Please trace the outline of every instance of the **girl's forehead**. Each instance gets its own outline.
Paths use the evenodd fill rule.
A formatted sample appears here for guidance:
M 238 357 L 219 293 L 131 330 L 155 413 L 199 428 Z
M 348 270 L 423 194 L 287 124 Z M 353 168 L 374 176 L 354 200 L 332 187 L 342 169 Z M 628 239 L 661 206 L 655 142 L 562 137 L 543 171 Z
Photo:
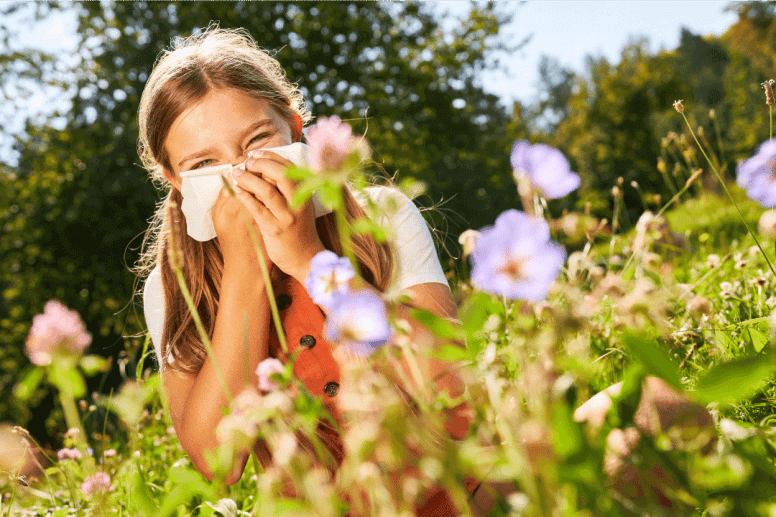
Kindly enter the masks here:
M 214 89 L 207 93 L 203 98 L 184 110 L 171 125 L 165 140 L 165 147 L 171 163 L 175 168 L 181 158 L 195 148 L 215 144 L 222 139 L 231 139 L 242 135 L 259 121 L 268 120 L 276 128 L 282 128 L 282 120 L 267 101 L 239 90 L 229 89 Z

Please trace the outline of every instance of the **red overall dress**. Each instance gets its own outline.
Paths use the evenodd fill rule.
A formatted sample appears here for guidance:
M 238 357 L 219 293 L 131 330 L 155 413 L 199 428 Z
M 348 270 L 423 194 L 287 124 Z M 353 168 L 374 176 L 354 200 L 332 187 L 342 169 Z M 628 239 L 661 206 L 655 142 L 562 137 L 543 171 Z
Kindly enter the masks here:
M 332 345 L 323 338 L 324 314 L 309 296 L 304 286 L 289 276 L 274 290 L 290 356 L 301 347 L 301 351 L 294 364 L 294 373 L 297 378 L 302 379 L 307 389 L 315 396 L 322 397 L 323 404 L 338 424 L 342 425 L 341 415 L 335 401 L 340 384 L 339 366 L 332 354 Z M 458 514 L 452 501 L 445 490 L 438 485 L 425 492 L 423 502 L 417 504 L 417 515 L 427 517 L 444 517 Z M 344 444 L 336 430 L 326 420 L 319 420 L 317 435 L 336 459 L 337 468 L 344 458 Z M 269 340 L 269 354 L 287 364 L 288 358 L 280 346 L 273 324 Z M 472 477 L 465 477 L 464 484 L 471 495 L 479 487 L 480 481 Z M 258 454 L 262 465 L 266 467 L 271 458 L 266 446 L 262 444 L 263 454 Z M 308 439 L 296 433 L 300 446 L 310 451 L 315 451 Z M 459 436 L 465 434 L 465 430 L 453 431 L 454 424 L 445 426 L 451 435 Z M 294 498 L 293 487 L 284 490 L 284 495 Z M 414 467 L 409 467 L 407 471 L 417 475 L 420 471 Z M 337 470 L 327 466 L 333 476 Z

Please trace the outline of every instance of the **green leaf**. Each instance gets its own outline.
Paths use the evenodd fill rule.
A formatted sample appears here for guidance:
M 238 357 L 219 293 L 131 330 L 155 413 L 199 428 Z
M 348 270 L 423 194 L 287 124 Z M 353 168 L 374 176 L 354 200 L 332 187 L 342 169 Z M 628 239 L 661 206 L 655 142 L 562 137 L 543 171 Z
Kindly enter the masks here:
M 723 353 L 728 353 L 735 348 L 735 344 L 726 331 L 718 329 L 714 331 L 717 344 L 720 348 Z
M 352 222 L 352 230 L 354 234 L 371 234 L 376 241 L 381 243 L 386 242 L 387 238 L 385 231 L 380 225 L 368 218 L 359 219 Z
M 303 205 L 311 198 L 313 193 L 320 185 L 320 179 L 317 177 L 312 177 L 299 184 L 296 188 L 290 204 L 290 209 L 295 210 Z
M 108 360 L 102 357 L 93 355 L 82 356 L 80 360 L 80 365 L 88 377 L 100 372 L 107 372 L 110 368 L 110 364 Z
M 463 341 L 465 338 L 465 334 L 459 326 L 444 318 L 438 316 L 432 312 L 424 309 L 414 308 L 410 310 L 410 317 L 420 323 L 431 331 L 437 336 L 444 339 L 459 340 Z
M 552 439 L 554 448 L 557 454 L 563 459 L 568 458 L 581 451 L 584 445 L 584 439 L 582 434 L 581 425 L 573 420 L 573 413 L 567 405 L 563 403 L 556 403 L 553 412 Z
M 458 346 L 452 345 L 443 345 L 436 349 L 424 349 L 419 353 L 424 356 L 452 362 L 463 361 L 468 361 L 472 359 L 470 352 Z
M 72 397 L 76 399 L 84 397 L 86 393 L 86 386 L 82 376 L 74 367 L 61 367 L 53 363 L 50 372 L 50 381 L 58 387 L 62 392 L 69 393 Z
M 745 340 L 754 350 L 757 353 L 761 352 L 765 346 L 768 342 L 768 337 L 763 333 L 755 327 L 751 326 L 744 329 L 741 333 L 745 336 Z
M 733 401 L 750 397 L 766 382 L 776 369 L 773 357 L 769 355 L 758 355 L 733 360 L 714 367 L 697 382 L 696 389 L 699 398 L 706 404 L 722 400 Z
M 289 166 L 285 171 L 285 176 L 292 181 L 295 181 L 299 182 L 304 181 L 314 176 L 312 172 L 309 169 L 296 166 Z
M 322 204 L 328 208 L 336 210 L 340 207 L 341 197 L 341 187 L 335 184 L 325 182 L 320 184 L 317 193 Z
M 628 425 L 632 422 L 641 398 L 642 387 L 642 383 L 647 374 L 646 370 L 640 364 L 633 364 L 626 371 L 623 379 L 623 383 L 619 394 L 612 397 L 612 410 L 607 414 L 607 418 L 614 427 L 622 427 Z
M 135 471 L 132 477 L 132 488 L 129 499 L 129 508 L 133 514 L 137 514 L 137 512 L 144 516 L 155 515 L 158 510 L 154 504 L 152 495 L 145 480 L 145 474 L 141 471 Z
M 636 360 L 643 365 L 647 372 L 661 378 L 676 388 L 682 390 L 677 366 L 673 362 L 665 350 L 654 344 L 653 340 L 631 332 L 625 332 L 622 337 L 622 341 L 625 347 Z
M 44 374 L 44 369 L 34 365 L 30 365 L 20 381 L 14 386 L 14 396 L 21 401 L 28 401 L 35 389 L 43 378 Z
M 469 297 L 464 303 L 459 312 L 459 314 L 462 324 L 462 328 L 470 335 L 482 330 L 484 324 L 490 315 L 495 314 L 503 318 L 504 314 L 504 306 L 500 303 L 494 301 L 491 296 L 486 293 L 478 293 Z

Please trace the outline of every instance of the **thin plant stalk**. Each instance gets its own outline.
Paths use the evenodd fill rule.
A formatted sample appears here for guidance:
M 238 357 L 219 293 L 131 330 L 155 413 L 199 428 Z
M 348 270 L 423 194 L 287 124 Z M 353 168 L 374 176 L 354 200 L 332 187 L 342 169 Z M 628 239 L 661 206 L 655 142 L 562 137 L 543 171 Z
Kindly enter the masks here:
M 724 157 L 724 153 L 722 143 L 720 130 L 718 125 L 716 121 L 716 116 L 712 117 L 713 125 L 715 129 L 715 133 L 717 138 L 718 147 L 720 163 L 722 163 L 725 161 Z
M 278 338 L 282 348 L 286 355 L 290 354 L 281 322 L 267 263 L 265 258 L 261 250 L 258 238 L 253 228 L 251 217 L 246 211 L 241 202 L 238 206 L 252 240 L 257 254 L 259 264 L 268 294 L 269 303 Z M 222 181 L 230 196 L 235 197 L 234 190 L 223 175 Z
M 193 300 L 186 284 L 182 269 L 173 263 L 173 268 L 176 274 L 177 280 L 185 300 L 194 320 L 197 329 L 207 352 L 213 361 L 215 366 L 217 375 L 228 400 L 231 404 L 232 397 L 230 393 L 224 376 L 213 350 L 209 339 L 200 318 Z
M 63 408 L 65 418 L 68 428 L 76 428 L 79 432 L 76 441 L 83 446 L 83 451 L 86 452 L 87 445 L 84 430 L 82 427 L 75 401 L 71 394 L 59 387 L 60 400 Z
M 757 246 L 763 255 L 772 273 L 776 276 L 776 271 L 770 261 L 766 253 L 765 253 L 756 236 L 747 223 L 737 204 L 730 193 L 716 168 L 711 161 L 692 130 L 690 125 L 684 113 L 681 113 L 692 135 L 704 156 L 719 180 L 728 197 L 734 205 L 743 223 L 747 230 L 752 236 Z
M 340 192 L 339 207 L 335 211 L 338 231 L 340 235 L 340 240 L 344 255 L 351 263 L 355 271 L 359 271 L 358 263 L 353 250 L 351 229 L 347 220 L 346 211 L 346 204 L 344 192 L 345 185 Z

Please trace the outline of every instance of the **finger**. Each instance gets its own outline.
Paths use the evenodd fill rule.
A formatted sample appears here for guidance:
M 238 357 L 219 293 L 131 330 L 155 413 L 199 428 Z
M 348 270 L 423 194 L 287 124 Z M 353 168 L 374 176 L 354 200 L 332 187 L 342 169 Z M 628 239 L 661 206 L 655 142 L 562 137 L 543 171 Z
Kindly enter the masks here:
M 250 193 L 267 208 L 271 211 L 276 220 L 287 220 L 290 214 L 287 201 L 284 196 L 280 193 L 276 187 L 272 185 L 267 181 L 253 174 L 241 174 L 236 179 L 238 186 Z
M 262 174 L 267 180 L 275 183 L 286 198 L 290 201 L 296 188 L 296 184 L 287 178 L 284 171 L 290 166 L 294 164 L 280 157 L 274 153 L 266 151 L 256 151 L 251 154 L 253 156 L 246 161 L 246 170 L 258 172 Z M 283 165 L 273 158 L 276 157 L 284 162 Z
M 241 189 L 240 193 L 236 193 L 236 197 L 243 205 L 259 226 L 262 231 L 266 231 L 277 226 L 277 220 L 271 211 L 251 193 Z

